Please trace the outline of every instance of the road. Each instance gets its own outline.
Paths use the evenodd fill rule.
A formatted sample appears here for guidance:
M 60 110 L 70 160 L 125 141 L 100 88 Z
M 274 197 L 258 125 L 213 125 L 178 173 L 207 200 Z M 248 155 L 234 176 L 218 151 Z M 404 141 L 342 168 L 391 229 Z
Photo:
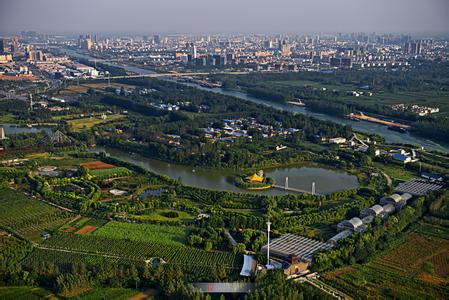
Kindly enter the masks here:
M 225 233 L 228 237 L 232 245 L 233 246 L 237 245 L 237 243 L 230 233 L 228 228 L 223 228 L 225 229 Z
M 310 284 L 324 292 L 332 296 L 337 299 L 346 300 L 352 300 L 352 298 L 347 295 L 328 285 L 314 278 L 308 278 L 304 281 Z
M 235 75 L 245 75 L 250 73 L 248 72 L 242 72 L 237 71 L 233 72 L 197 72 L 175 73 L 162 73 L 140 74 L 133 75 L 115 76 L 103 77 L 93 78 L 96 80 L 105 80 L 116 79 L 137 78 L 141 78 L 145 77 L 148 78 L 169 77 L 173 77 L 194 76 L 203 76 L 216 74 Z

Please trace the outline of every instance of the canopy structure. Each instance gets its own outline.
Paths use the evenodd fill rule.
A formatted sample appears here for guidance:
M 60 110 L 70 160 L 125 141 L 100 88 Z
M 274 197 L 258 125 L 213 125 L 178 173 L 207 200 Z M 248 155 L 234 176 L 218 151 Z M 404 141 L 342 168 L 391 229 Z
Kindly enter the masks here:
M 260 176 L 255 173 L 254 174 L 246 178 L 246 180 L 250 181 L 251 182 L 255 182 L 262 183 L 264 179 L 264 178 Z
M 241 276 L 245 276 L 247 277 L 251 276 L 254 271 L 256 263 L 252 255 L 246 255 L 245 253 L 244 258 L 244 263 L 242 267 L 242 269 L 240 273 Z

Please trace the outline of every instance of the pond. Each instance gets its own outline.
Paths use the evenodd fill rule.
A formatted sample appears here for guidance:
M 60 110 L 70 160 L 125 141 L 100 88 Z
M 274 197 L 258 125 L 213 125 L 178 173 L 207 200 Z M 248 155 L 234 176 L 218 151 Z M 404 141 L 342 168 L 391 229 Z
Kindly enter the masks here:
M 236 187 L 233 183 L 234 172 L 225 170 L 217 170 L 206 168 L 199 168 L 188 166 L 175 164 L 148 158 L 137 154 L 130 154 L 126 152 L 115 149 L 102 147 L 95 147 L 90 150 L 94 152 L 99 152 L 103 151 L 112 156 L 148 169 L 156 173 L 163 174 L 175 179 L 179 179 L 185 184 L 191 186 L 215 190 L 221 190 L 237 192 L 246 192 L 273 195 L 296 194 L 295 192 L 290 192 L 279 189 L 273 189 L 254 191 L 249 191 Z M 348 189 L 357 188 L 359 184 L 356 176 L 341 171 L 314 167 L 283 167 L 281 168 L 264 169 L 267 176 L 275 179 L 277 184 L 284 185 L 286 176 L 289 178 L 288 186 L 292 188 L 311 191 L 313 182 L 315 182 L 316 188 L 316 193 L 323 194 L 327 194 Z

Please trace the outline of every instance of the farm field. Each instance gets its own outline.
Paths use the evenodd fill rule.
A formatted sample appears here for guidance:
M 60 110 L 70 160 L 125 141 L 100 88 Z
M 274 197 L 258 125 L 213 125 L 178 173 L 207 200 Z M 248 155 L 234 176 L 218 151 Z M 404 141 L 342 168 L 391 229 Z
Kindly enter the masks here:
M 209 267 L 213 265 L 221 265 L 227 268 L 234 268 L 239 265 L 237 256 L 231 253 L 218 251 L 212 252 L 177 245 L 154 242 L 147 242 L 135 241 L 131 239 L 108 238 L 96 235 L 87 235 L 62 234 L 54 236 L 42 243 L 42 247 L 79 252 L 83 252 L 87 254 L 97 254 L 125 260 L 140 261 L 144 261 L 154 257 L 160 257 L 166 262 L 183 266 L 188 265 L 200 267 Z
M 119 114 L 115 114 L 113 115 L 107 115 L 107 119 L 103 119 L 100 117 L 90 117 L 77 119 L 69 120 L 67 122 L 70 127 L 75 131 L 79 131 L 85 129 L 89 129 L 97 125 L 117 120 L 121 119 L 125 116 Z
M 57 265 L 60 269 L 65 270 L 70 270 L 70 268 L 73 264 L 82 263 L 89 265 L 121 264 L 126 264 L 132 261 L 128 259 L 123 259 L 111 257 L 104 257 L 100 255 L 91 254 L 87 254 L 72 252 L 72 253 L 64 251 L 48 249 L 35 248 L 29 256 L 27 256 L 23 263 L 26 266 L 31 266 L 38 263 L 43 261 L 47 262 L 51 262 Z
M 116 167 L 112 165 L 105 163 L 101 161 L 91 161 L 89 162 L 81 163 L 81 167 L 83 167 L 83 168 L 91 171 L 94 170 L 110 169 Z
M 49 291 L 39 287 L 20 286 L 14 287 L 16 286 L 7 286 L 5 287 L 0 287 L 0 299 L 7 300 L 14 300 L 23 299 L 32 300 L 37 299 L 35 300 L 46 299 L 52 299 L 55 295 Z
M 82 293 L 74 297 L 68 299 L 79 300 L 102 299 L 123 300 L 127 300 L 141 293 L 135 290 L 122 288 L 97 288 Z
M 97 227 L 90 225 L 86 225 L 80 229 L 75 233 L 78 234 L 89 234 L 93 232 L 97 229 Z
M 449 292 L 449 243 L 449 228 L 439 227 L 439 237 L 430 231 L 436 231 L 435 225 L 423 223 L 413 232 L 409 234 L 401 244 L 365 265 L 359 265 L 348 267 L 325 273 L 323 276 L 326 281 L 337 288 L 355 297 L 385 297 L 410 299 L 449 298 Z
M 0 190 L 0 225 L 32 240 L 40 240 L 40 235 L 45 232 L 50 232 L 60 227 L 75 217 L 74 215 L 68 212 L 61 210 L 35 199 L 31 199 L 20 193 L 9 189 Z
M 139 215 L 132 215 L 130 218 L 141 221 L 162 221 L 166 222 L 175 221 L 179 221 L 186 222 L 194 220 L 194 216 L 190 214 L 187 212 L 176 210 L 176 211 L 169 209 L 156 209 L 156 210 Z M 178 215 L 178 217 L 168 217 L 167 214 L 171 212 L 176 212 Z
M 111 168 L 97 169 L 89 170 L 88 173 L 97 179 L 101 179 L 99 180 L 113 178 L 118 177 L 129 176 L 133 173 L 130 170 L 124 167 L 115 167 Z
M 141 224 L 127 223 L 111 221 L 94 232 L 92 235 L 104 237 L 122 239 L 129 239 L 135 241 L 148 242 L 152 242 L 169 245 L 180 246 L 184 246 L 184 242 L 188 231 L 182 227 L 169 226 L 145 224 Z

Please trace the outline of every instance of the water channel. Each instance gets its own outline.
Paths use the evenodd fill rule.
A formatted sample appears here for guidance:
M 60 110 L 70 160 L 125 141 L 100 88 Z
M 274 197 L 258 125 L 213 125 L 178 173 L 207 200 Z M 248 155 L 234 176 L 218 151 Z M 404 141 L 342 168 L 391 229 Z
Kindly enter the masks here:
M 394 131 L 388 130 L 386 126 L 379 124 L 363 121 L 358 121 L 358 122 L 345 119 L 341 117 L 334 116 L 313 112 L 304 107 L 285 105 L 260 99 L 249 95 L 243 92 L 225 90 L 221 88 L 211 88 L 203 87 L 199 85 L 191 83 L 183 83 L 183 84 L 203 90 L 209 91 L 235 97 L 281 110 L 286 110 L 294 113 L 298 113 L 314 117 L 319 119 L 333 122 L 339 124 L 347 125 L 351 126 L 354 130 L 371 134 L 377 134 L 385 138 L 386 142 L 391 143 L 413 144 L 418 146 L 422 146 L 428 150 L 435 150 L 447 153 L 449 153 L 449 143 L 438 143 L 422 137 L 412 135 L 408 133 L 401 133 Z M 154 71 L 123 64 L 117 64 L 106 62 L 102 62 L 111 66 L 120 67 L 128 71 L 140 74 L 150 74 L 155 73 Z M 86 59 L 94 60 L 95 58 L 89 56 L 70 49 L 65 49 L 66 53 L 69 55 Z

